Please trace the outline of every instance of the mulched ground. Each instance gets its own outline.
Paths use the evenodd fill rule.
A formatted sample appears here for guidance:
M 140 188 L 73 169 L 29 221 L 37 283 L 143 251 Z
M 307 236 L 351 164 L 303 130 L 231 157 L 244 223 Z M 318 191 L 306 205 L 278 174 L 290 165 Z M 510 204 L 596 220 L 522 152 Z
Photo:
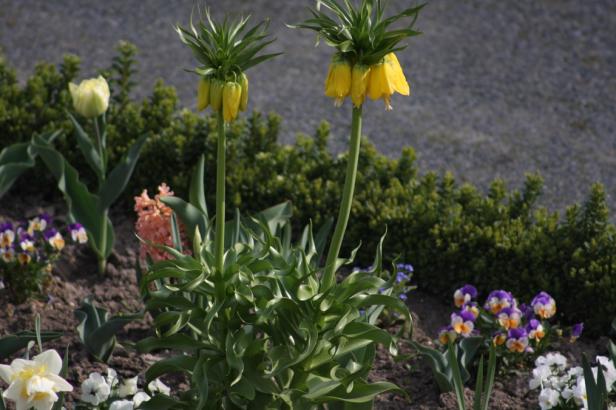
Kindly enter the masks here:
M 80 343 L 75 329 L 78 323 L 73 313 L 85 297 L 92 296 L 97 304 L 114 313 L 124 313 L 135 312 L 143 308 L 140 296 L 135 269 L 138 244 L 133 232 L 134 219 L 125 215 L 113 215 L 117 237 L 116 250 L 111 256 L 106 274 L 98 275 L 94 258 L 87 248 L 68 246 L 53 273 L 53 279 L 44 301 L 35 300 L 16 305 L 12 304 L 5 292 L 0 292 L 0 332 L 0 336 L 19 331 L 33 329 L 35 314 L 41 314 L 43 329 L 61 331 L 66 334 L 59 340 L 45 345 L 49 348 L 55 348 L 62 352 L 68 345 L 70 353 L 69 380 L 76 387 L 93 371 L 104 371 L 106 366 L 92 360 Z M 410 400 L 398 395 L 386 394 L 379 397 L 375 408 L 385 410 L 409 409 L 414 410 L 457 409 L 453 394 L 440 394 L 426 363 L 415 357 L 405 362 L 395 363 L 385 351 L 379 351 L 371 379 L 392 381 L 400 386 L 409 394 Z M 451 308 L 421 291 L 415 291 L 409 298 L 409 305 L 412 311 L 415 325 L 413 339 L 425 344 L 432 344 L 438 328 L 447 321 Z M 521 370 L 498 378 L 490 407 L 496 409 L 522 409 L 537 408 L 536 392 L 527 391 L 529 370 Z M 131 377 L 144 371 L 159 356 L 135 354 L 131 349 L 120 346 L 116 350 L 109 364 L 123 377 Z M 62 215 L 62 206 L 26 207 L 14 205 L 0 211 L 0 220 L 20 215 L 33 216 L 44 210 L 53 215 Z M 592 355 L 606 345 L 604 340 L 593 342 L 585 341 L 572 345 L 562 345 L 559 350 L 574 360 L 578 361 L 582 350 Z M 128 325 L 119 336 L 120 341 L 134 342 L 150 334 L 151 318 Z M 404 355 L 413 353 L 407 346 L 401 346 L 401 351 Z M 467 390 L 467 398 L 472 401 L 472 392 Z M 31 203 L 41 203 L 41 198 L 35 199 Z

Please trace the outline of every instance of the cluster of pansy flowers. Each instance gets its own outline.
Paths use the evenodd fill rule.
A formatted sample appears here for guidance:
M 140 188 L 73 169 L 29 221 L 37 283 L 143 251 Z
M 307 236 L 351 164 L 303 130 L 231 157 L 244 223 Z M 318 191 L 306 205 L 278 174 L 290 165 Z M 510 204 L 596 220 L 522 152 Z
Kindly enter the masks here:
M 488 296 L 483 306 L 477 302 L 478 292 L 474 286 L 468 284 L 454 291 L 454 304 L 459 310 L 451 314 L 451 320 L 449 326 L 442 328 L 439 332 L 438 341 L 444 345 L 461 337 L 480 336 L 489 337 L 495 346 L 502 347 L 508 352 L 515 354 L 533 352 L 543 346 L 542 342 L 546 340 L 549 332 L 553 328 L 548 321 L 556 315 L 556 301 L 546 292 L 542 291 L 535 296 L 530 304 L 519 304 L 515 297 L 509 292 L 504 290 L 494 290 Z M 583 330 L 583 324 L 579 323 L 571 327 L 569 333 L 572 343 L 580 336 Z M 558 334 L 563 334 L 559 329 Z
M 0 266 L 7 269 L 31 265 L 44 267 L 50 269 L 52 263 L 58 256 L 65 246 L 66 242 L 64 237 L 60 231 L 54 227 L 54 223 L 50 216 L 44 213 L 27 221 L 17 224 L 6 222 L 0 224 Z M 66 230 L 72 241 L 81 244 L 86 243 L 88 239 L 84 227 L 77 223 L 67 225 Z

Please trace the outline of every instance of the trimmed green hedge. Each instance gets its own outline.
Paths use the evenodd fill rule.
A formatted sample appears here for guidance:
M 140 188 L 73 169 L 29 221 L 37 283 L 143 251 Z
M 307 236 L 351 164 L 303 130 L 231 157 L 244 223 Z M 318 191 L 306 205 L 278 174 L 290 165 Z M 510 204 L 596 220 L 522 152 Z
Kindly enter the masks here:
M 362 147 L 356 197 L 346 243 L 346 253 L 361 240 L 365 252 L 360 255 L 361 262 L 369 265 L 373 250 L 386 225 L 390 228 L 385 248 L 390 259 L 398 255 L 415 266 L 417 282 L 420 288 L 448 299 L 455 288 L 466 282 L 476 284 L 483 291 L 499 288 L 509 289 L 520 298 L 529 299 L 540 290 L 546 290 L 555 297 L 568 322 L 584 321 L 590 334 L 606 333 L 616 312 L 616 260 L 615 228 L 609 221 L 605 194 L 601 185 L 595 185 L 585 204 L 570 206 L 562 217 L 536 205 L 543 185 L 538 175 L 529 175 L 522 190 L 509 192 L 502 181 L 496 179 L 486 195 L 470 184 L 457 184 L 452 175 L 418 174 L 413 148 L 406 148 L 397 160 L 380 155 L 367 140 Z M 263 116 L 255 114 L 233 124 L 229 137 L 228 202 L 245 212 L 256 211 L 285 200 L 293 201 L 298 226 L 312 218 L 315 226 L 335 215 L 344 175 L 345 158 L 333 156 L 327 148 L 329 128 L 324 122 L 312 138 L 300 135 L 293 146 L 282 145 L 277 142 L 280 120 L 276 115 Z M 159 81 L 148 99 L 138 102 L 130 99 L 135 47 L 123 42 L 111 68 L 102 71 L 110 81 L 114 101 L 108 119 L 109 144 L 114 150 L 111 161 L 116 160 L 133 141 L 145 132 L 151 134 L 122 206 L 131 213 L 132 197 L 145 188 L 153 191 L 160 182 L 167 182 L 178 195 L 185 196 L 190 171 L 202 151 L 206 152 L 208 200 L 213 203 L 215 167 L 215 137 L 213 120 L 179 108 L 175 90 Z M 79 74 L 79 59 L 68 55 L 58 69 L 50 64 L 39 64 L 24 86 L 18 85 L 15 72 L 0 61 L 0 148 L 12 143 L 29 139 L 32 134 L 62 127 L 68 132 L 58 143 L 88 179 L 87 168 L 72 147 L 74 142 L 64 110 L 71 107 L 66 84 Z M 13 196 L 29 190 L 47 190 L 55 185 L 45 182 L 45 173 L 40 169 L 36 171 L 39 185 L 23 184 L 14 188 Z

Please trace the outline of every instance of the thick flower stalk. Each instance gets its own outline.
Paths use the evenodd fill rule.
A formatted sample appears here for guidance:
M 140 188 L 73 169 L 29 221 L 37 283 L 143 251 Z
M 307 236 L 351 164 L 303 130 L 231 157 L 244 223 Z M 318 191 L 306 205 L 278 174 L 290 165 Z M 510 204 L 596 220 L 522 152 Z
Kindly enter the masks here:
M 353 106 L 348 162 L 342 197 L 335 229 L 326 259 L 322 283 L 322 290 L 328 290 L 335 282 L 335 273 L 339 265 L 338 257 L 348 223 L 353 200 L 361 140 L 362 110 L 366 97 L 383 100 L 388 111 L 392 108 L 391 99 L 393 93 L 410 96 L 410 88 L 395 52 L 404 48 L 399 43 L 406 38 L 420 34 L 412 28 L 423 5 L 406 9 L 394 16 L 385 17 L 385 3 L 377 0 L 363 0 L 356 6 L 350 0 L 341 4 L 335 0 L 319 0 L 315 9 L 311 10 L 313 18 L 290 27 L 310 29 L 317 32 L 319 38 L 323 39 L 337 50 L 331 62 L 325 84 L 325 95 L 334 99 L 334 106 L 342 106 L 347 96 L 351 98 Z M 405 19 L 410 19 L 406 24 L 393 30 L 389 27 L 395 22 L 401 23 Z
M 216 259 L 215 263 L 217 272 L 222 275 L 224 263 L 225 194 L 226 156 L 225 148 L 226 144 L 225 125 L 236 119 L 241 111 L 246 111 L 248 104 L 248 78 L 244 72 L 252 67 L 278 55 L 280 53 L 260 54 L 260 51 L 274 40 L 268 39 L 266 22 L 261 22 L 247 30 L 248 17 L 233 22 L 226 18 L 221 23 L 214 21 L 206 8 L 205 13 L 195 27 L 192 20 L 188 29 L 177 25 L 176 30 L 182 42 L 191 48 L 195 56 L 201 65 L 193 70 L 199 77 L 197 92 L 197 110 L 202 111 L 209 107 L 217 114 L 218 124 L 216 194 L 216 222 L 214 243 Z

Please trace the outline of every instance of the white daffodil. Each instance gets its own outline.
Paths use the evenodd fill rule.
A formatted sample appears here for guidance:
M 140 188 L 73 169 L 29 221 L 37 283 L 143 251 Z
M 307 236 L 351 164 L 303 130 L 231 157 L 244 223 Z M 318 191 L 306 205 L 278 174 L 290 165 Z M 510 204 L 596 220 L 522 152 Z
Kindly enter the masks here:
M 99 373 L 91 373 L 87 379 L 81 384 L 81 401 L 97 406 L 108 399 L 111 392 L 111 388 L 104 377 Z
M 73 387 L 59 375 L 62 368 L 62 360 L 55 350 L 48 350 L 36 356 L 32 360 L 16 359 L 9 365 L 0 365 L 0 378 L 10 385 L 3 394 L 4 398 L 14 401 L 16 405 L 16 410 L 26 410 L 33 407 L 37 410 L 50 410 L 59 397 L 56 393 L 73 391 Z
M 159 379 L 155 379 L 148 384 L 148 389 L 150 393 L 154 393 L 158 392 L 168 396 L 170 395 L 170 388 L 166 385 Z
M 147 393 L 143 392 L 138 392 L 133 396 L 133 400 L 134 408 L 139 408 L 140 405 L 144 402 L 148 402 L 151 398 Z
M 138 390 L 138 376 L 125 380 L 119 387 L 118 390 L 118 396 L 122 398 L 136 394 Z
M 117 400 L 113 402 L 112 402 L 109 408 L 109 410 L 133 410 L 134 406 L 134 405 L 133 401 L 127 400 Z

